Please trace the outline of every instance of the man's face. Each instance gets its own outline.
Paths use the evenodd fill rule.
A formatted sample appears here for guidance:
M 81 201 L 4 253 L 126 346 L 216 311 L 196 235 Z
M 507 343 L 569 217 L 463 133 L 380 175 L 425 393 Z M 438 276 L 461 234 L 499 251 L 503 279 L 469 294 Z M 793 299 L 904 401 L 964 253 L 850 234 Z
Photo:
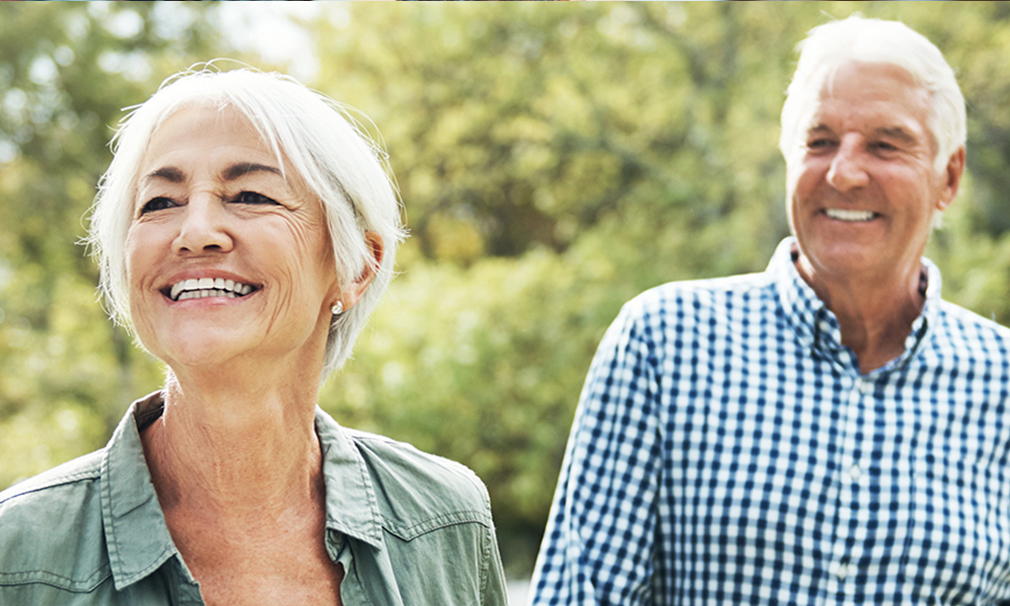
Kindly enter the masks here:
M 963 150 L 959 150 L 939 175 L 934 169 L 935 143 L 926 125 L 929 114 L 929 92 L 917 86 L 911 75 L 896 66 L 851 62 L 840 67 L 811 103 L 810 120 L 799 129 L 800 144 L 787 159 L 788 184 L 787 213 L 801 252 L 813 273 L 823 279 L 866 280 L 866 285 L 882 280 L 906 278 L 911 271 L 917 273 L 935 211 L 945 209 L 956 193 L 963 162 Z

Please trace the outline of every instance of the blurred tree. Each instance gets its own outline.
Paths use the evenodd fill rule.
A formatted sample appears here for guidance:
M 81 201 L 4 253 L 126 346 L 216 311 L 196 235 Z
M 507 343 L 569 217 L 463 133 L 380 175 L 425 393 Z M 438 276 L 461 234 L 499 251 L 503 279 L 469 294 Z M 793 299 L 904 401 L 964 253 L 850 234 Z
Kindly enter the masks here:
M 0 486 L 102 445 L 129 401 L 160 383 L 157 366 L 132 345 L 130 336 L 108 322 L 96 299 L 97 270 L 78 242 L 87 232 L 83 218 L 93 198 L 96 183 L 111 159 L 107 144 L 122 107 L 143 101 L 166 75 L 209 55 L 217 34 L 207 17 L 213 10 L 201 5 L 168 8 L 154 3 L 4 3 L 0 8 L 0 208 L 0 437 Z
M 648 3 L 577 5 L 467 5 L 353 6 L 312 25 L 320 41 L 321 71 L 317 87 L 365 111 L 381 127 L 414 235 L 402 255 L 403 272 L 358 348 L 356 359 L 323 390 L 322 404 L 350 424 L 385 433 L 471 465 L 489 484 L 506 556 L 516 569 L 528 568 L 547 513 L 577 396 L 595 346 L 622 303 L 640 291 L 667 281 L 761 270 L 787 229 L 784 208 L 784 168 L 777 148 L 780 105 L 795 63 L 794 45 L 816 24 L 860 10 L 869 17 L 899 18 L 938 42 L 961 72 L 972 109 L 972 130 L 989 133 L 972 144 L 976 182 L 1001 192 L 1008 149 L 1001 148 L 997 130 L 1006 118 L 997 105 L 1008 80 L 1001 58 L 1008 35 L 1003 7 L 989 6 L 955 11 L 942 6 L 871 2 L 802 4 Z M 980 206 L 968 187 L 930 251 L 951 275 L 947 296 L 1005 321 L 1010 318 L 1006 292 L 1010 244 L 990 239 L 1002 230 L 985 216 L 1004 208 L 996 195 Z M 983 73 L 969 81 L 976 51 L 986 58 Z
M 548 509 L 581 384 L 597 343 L 624 301 L 661 282 L 761 270 L 786 230 L 783 169 L 777 149 L 779 110 L 795 61 L 794 46 L 813 25 L 860 10 L 866 16 L 902 20 L 936 42 L 956 67 L 969 104 L 969 179 L 928 252 L 944 271 L 946 297 L 1005 323 L 1010 321 L 1010 228 L 1005 167 L 1010 159 L 1010 123 L 1002 106 L 1010 80 L 1008 12 L 1006 3 L 337 3 L 325 5 L 321 18 L 303 25 L 319 43 L 317 88 L 361 110 L 382 130 L 413 234 L 400 255 L 401 274 L 360 342 L 354 359 L 324 387 L 320 402 L 344 424 L 389 435 L 470 465 L 489 485 L 505 554 L 514 572 L 528 571 Z M 165 75 L 221 52 L 222 28 L 213 3 L 5 3 L 0 6 L 0 384 L 0 486 L 101 445 L 128 401 L 160 383 L 158 366 L 131 346 L 129 335 L 112 328 L 95 302 L 95 269 L 74 241 L 86 232 L 82 219 L 109 159 L 106 144 L 121 107 L 143 101 Z

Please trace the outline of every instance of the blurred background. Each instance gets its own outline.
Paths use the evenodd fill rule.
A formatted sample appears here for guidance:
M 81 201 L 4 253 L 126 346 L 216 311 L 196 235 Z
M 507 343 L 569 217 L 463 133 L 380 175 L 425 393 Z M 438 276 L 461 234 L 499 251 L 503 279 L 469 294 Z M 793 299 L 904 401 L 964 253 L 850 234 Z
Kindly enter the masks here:
M 597 343 L 624 301 L 663 282 L 762 270 L 786 230 L 783 166 L 776 147 L 780 106 L 795 61 L 794 46 L 813 25 L 860 10 L 866 16 L 902 20 L 936 42 L 956 68 L 969 106 L 968 180 L 927 252 L 943 271 L 945 297 L 1003 323 L 1010 321 L 1010 110 L 1010 5 L 1003 2 L 955 3 L 200 3 L 0 3 L 0 488 L 102 446 L 132 400 L 160 387 L 164 370 L 108 321 L 96 296 L 97 269 L 80 244 L 97 181 L 111 159 L 107 144 L 124 107 L 142 103 L 168 74 L 219 56 L 290 74 L 366 114 L 388 150 L 412 236 L 401 251 L 398 276 L 345 369 L 325 384 L 319 403 L 347 426 L 385 434 L 469 465 L 489 486 L 508 575 L 528 579 L 541 537 L 581 385 Z

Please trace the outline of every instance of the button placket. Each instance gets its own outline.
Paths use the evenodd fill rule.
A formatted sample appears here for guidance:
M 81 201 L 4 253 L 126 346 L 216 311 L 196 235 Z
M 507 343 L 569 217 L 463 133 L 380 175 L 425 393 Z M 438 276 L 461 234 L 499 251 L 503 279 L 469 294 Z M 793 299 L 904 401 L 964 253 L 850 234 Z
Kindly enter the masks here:
M 828 569 L 834 589 L 845 594 L 852 590 L 857 567 L 853 563 L 860 555 L 858 545 L 849 546 L 857 511 L 863 506 L 860 492 L 861 482 L 866 476 L 863 461 L 862 442 L 866 440 L 866 436 L 859 436 L 867 421 L 863 416 L 867 410 L 872 410 L 872 403 L 866 405 L 866 399 L 872 399 L 874 384 L 860 377 L 848 382 L 849 392 L 840 412 L 844 435 L 841 447 L 838 472 L 839 483 L 837 524 L 831 562 Z

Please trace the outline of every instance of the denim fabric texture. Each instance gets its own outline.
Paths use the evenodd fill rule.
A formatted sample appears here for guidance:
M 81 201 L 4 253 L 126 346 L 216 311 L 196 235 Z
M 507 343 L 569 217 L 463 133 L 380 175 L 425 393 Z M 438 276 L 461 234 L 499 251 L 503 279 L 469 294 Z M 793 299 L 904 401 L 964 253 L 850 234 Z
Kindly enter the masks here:
M 344 604 L 386 606 L 429 604 L 469 606 L 506 604 L 505 583 L 486 488 L 468 468 L 386 438 L 341 428 L 328 414 L 316 408 L 316 429 L 323 450 L 327 516 L 325 543 L 330 556 L 345 567 L 341 593 Z M 0 492 L 0 605 L 56 604 L 65 605 L 203 605 L 198 585 L 186 567 L 171 538 L 148 471 L 139 432 L 162 414 L 163 402 L 159 391 L 133 403 L 106 447 Z

